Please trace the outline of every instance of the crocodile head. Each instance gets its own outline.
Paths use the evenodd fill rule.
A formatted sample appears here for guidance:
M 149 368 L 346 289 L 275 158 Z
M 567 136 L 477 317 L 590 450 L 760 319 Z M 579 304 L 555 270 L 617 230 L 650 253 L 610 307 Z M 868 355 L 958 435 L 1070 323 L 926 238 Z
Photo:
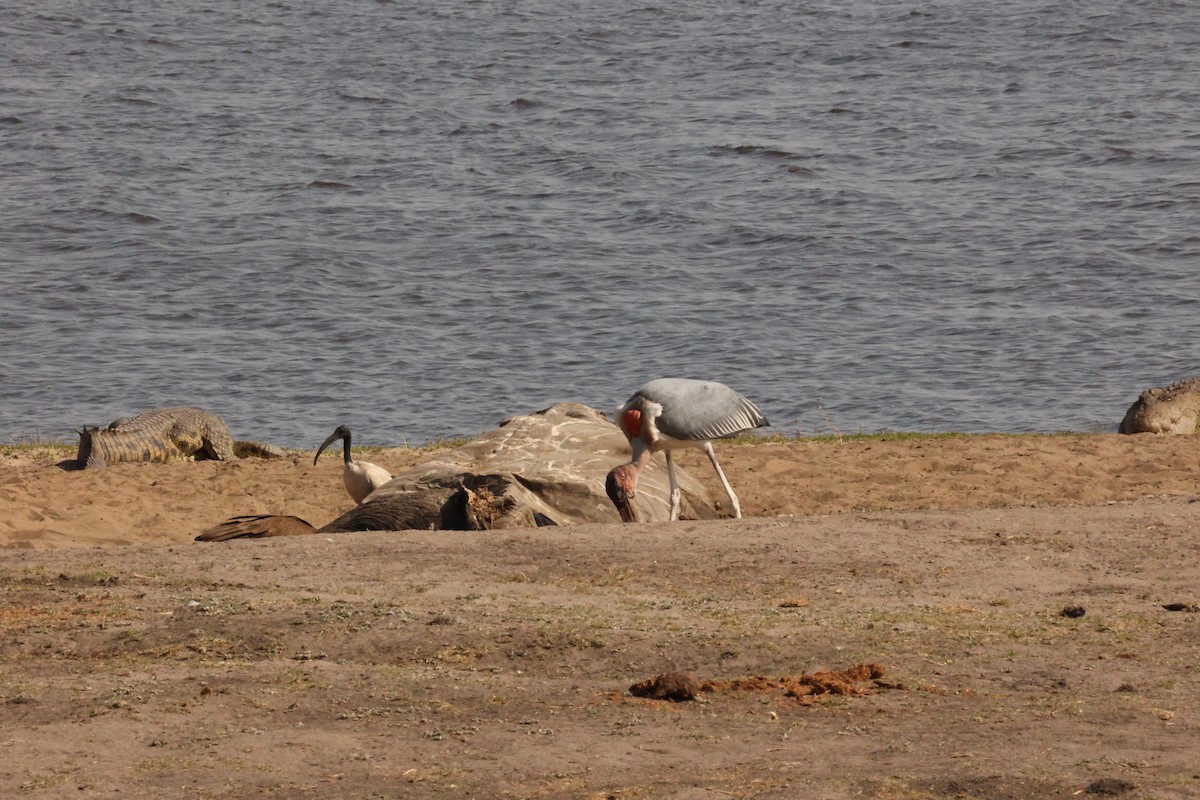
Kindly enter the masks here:
M 1191 434 L 1200 432 L 1200 380 L 1193 379 L 1162 387 L 1151 388 L 1142 392 L 1137 400 L 1128 410 L 1119 427 L 1119 433 Z

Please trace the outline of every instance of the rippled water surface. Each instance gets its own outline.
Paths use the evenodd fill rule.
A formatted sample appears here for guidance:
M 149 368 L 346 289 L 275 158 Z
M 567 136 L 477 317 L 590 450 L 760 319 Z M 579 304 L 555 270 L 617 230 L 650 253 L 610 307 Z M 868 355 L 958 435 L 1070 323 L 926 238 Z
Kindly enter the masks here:
M 235 435 L 313 448 L 341 421 L 364 443 L 414 443 L 492 428 L 502 417 L 570 398 L 610 410 L 646 379 L 666 374 L 716 378 L 748 393 L 783 432 L 932 431 L 1112 430 L 1139 390 L 1200 372 L 1200 4 L 1184 2 L 675 2 L 284 2 L 0 3 L 0 181 L 0 441 L 73 438 L 70 429 L 161 405 L 198 404 L 225 415 Z

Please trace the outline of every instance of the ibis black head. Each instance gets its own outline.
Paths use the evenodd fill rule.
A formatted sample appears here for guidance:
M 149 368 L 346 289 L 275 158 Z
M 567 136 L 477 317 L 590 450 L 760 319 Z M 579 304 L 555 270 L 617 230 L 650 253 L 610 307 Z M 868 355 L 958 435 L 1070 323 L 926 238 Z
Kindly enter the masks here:
M 314 457 L 314 466 L 321 454 L 329 445 L 338 440 L 343 440 L 344 444 L 344 460 L 350 461 L 351 431 L 346 425 L 339 425 L 333 432 L 321 445 L 318 449 Z

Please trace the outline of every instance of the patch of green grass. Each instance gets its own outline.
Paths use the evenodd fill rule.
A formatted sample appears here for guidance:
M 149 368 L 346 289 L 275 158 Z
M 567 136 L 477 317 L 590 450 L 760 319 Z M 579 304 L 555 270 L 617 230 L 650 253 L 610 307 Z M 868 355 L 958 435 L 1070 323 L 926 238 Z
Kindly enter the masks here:
M 48 774 L 35 776 L 22 782 L 18 787 L 18 793 L 23 794 L 30 794 L 59 786 L 66 782 L 70 776 L 67 772 L 61 772 L 55 771 Z
M 469 437 L 439 437 L 427 442 L 423 445 L 411 448 L 419 452 L 427 452 L 437 450 L 458 448 L 471 442 L 473 439 Z
M 379 445 L 356 445 L 352 447 L 352 454 L 369 455 L 383 453 L 395 448 Z
M 54 458 L 59 459 L 74 457 L 77 453 L 78 445 L 65 442 L 43 442 L 36 441 L 30 442 L 0 443 L 0 456 L 5 458 L 40 459 Z
M 169 757 L 150 758 L 144 759 L 132 765 L 129 770 L 135 774 L 161 774 L 176 773 L 197 768 L 199 762 L 197 758 L 181 756 L 167 756 Z
M 119 581 L 119 577 L 104 570 L 94 570 L 81 573 L 74 576 L 59 576 L 65 579 L 74 581 L 85 584 L 105 585 L 115 583 Z
M 445 438 L 439 437 L 422 444 L 415 445 L 404 442 L 399 445 L 357 445 L 351 448 L 353 453 L 369 454 L 377 454 L 397 449 L 407 450 L 415 454 L 423 454 L 436 451 L 453 449 L 469 443 L 472 439 L 464 437 Z

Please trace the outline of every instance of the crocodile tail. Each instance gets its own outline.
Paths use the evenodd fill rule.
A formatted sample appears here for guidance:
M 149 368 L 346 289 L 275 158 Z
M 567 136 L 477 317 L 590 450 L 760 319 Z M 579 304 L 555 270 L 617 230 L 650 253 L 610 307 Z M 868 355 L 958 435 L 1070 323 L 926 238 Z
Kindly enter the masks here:
M 235 440 L 233 444 L 233 452 L 239 458 L 248 458 L 252 457 L 263 458 L 283 458 L 287 456 L 287 452 L 283 449 L 267 443 L 254 440 Z

